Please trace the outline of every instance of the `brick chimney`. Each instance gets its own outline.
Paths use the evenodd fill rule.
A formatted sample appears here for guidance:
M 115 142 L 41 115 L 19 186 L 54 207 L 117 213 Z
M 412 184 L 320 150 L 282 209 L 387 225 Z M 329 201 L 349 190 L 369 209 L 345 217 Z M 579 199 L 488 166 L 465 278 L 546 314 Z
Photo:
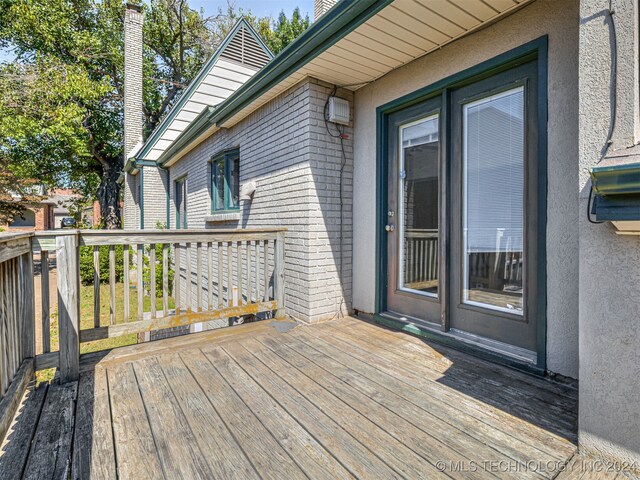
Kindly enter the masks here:
M 143 100 L 143 82 L 142 78 L 143 68 L 143 40 L 142 36 L 143 16 L 139 5 L 127 3 L 125 11 L 124 26 L 124 142 L 125 162 L 133 148 L 142 140 L 143 118 L 142 104 Z
M 314 0 L 314 21 L 316 21 L 330 9 L 338 0 Z

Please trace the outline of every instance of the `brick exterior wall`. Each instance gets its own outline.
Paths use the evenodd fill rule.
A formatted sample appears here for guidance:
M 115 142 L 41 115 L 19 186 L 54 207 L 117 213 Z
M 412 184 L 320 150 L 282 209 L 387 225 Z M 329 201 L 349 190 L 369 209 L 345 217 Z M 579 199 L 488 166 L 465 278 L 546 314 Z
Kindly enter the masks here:
M 124 190 L 123 229 L 139 229 L 140 227 L 139 212 L 139 183 L 140 179 L 139 174 L 133 175 L 127 173 L 125 176 L 125 182 L 123 186 Z
M 144 199 L 143 198 L 144 220 L 144 229 L 155 229 L 159 223 L 165 225 L 166 223 L 166 212 L 167 172 L 154 167 L 143 167 Z
M 324 121 L 324 106 L 332 86 L 310 78 L 288 90 L 231 128 L 217 132 L 170 168 L 171 228 L 175 228 L 175 179 L 187 174 L 188 228 L 241 228 L 288 227 L 286 243 L 286 306 L 288 314 L 298 320 L 312 322 L 332 319 L 351 310 L 351 295 L 353 150 L 350 125 L 345 131 L 350 137 L 343 142 L 346 155 L 343 177 L 343 240 L 340 246 L 340 170 L 343 162 L 340 139 L 329 136 Z M 205 222 L 205 217 L 211 214 L 210 158 L 217 152 L 235 146 L 240 147 L 240 184 L 255 180 L 258 187 L 251 202 L 241 202 L 240 220 L 223 222 Z M 337 96 L 353 101 L 352 92 L 339 90 Z M 340 275 L 340 254 L 341 250 L 343 267 Z

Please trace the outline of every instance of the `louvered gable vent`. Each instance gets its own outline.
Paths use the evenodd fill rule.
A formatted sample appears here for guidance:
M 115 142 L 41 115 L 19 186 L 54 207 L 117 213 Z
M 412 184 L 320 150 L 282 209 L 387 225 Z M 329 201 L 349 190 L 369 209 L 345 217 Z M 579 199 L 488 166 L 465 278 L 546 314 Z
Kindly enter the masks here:
M 247 29 L 243 26 L 237 32 L 223 51 L 220 56 L 225 59 L 234 61 L 256 69 L 261 69 L 264 65 L 270 61 L 270 57 Z

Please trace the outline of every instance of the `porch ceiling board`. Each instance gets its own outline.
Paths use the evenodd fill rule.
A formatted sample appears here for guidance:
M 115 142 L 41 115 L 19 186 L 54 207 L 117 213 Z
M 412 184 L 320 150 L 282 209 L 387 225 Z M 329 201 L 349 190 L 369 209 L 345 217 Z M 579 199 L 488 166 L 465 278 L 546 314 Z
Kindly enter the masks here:
M 499 18 L 507 15 L 533 0 L 395 0 L 332 45 L 314 56 L 292 73 L 262 91 L 256 98 L 242 106 L 218 123 L 219 127 L 230 127 L 305 77 L 312 77 L 352 90 L 356 90 L 395 69 L 427 54 Z

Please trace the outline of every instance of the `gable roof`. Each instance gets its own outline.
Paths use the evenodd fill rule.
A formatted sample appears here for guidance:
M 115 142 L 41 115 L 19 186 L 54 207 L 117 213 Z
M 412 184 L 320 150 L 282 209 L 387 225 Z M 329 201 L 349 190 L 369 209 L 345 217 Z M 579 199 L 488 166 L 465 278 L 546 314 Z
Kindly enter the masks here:
M 138 154 L 130 156 L 140 160 L 155 161 L 191 123 L 203 110 L 221 103 L 232 94 L 273 58 L 273 54 L 264 43 L 260 36 L 245 19 L 241 18 L 232 29 L 213 55 L 206 63 L 175 104 L 145 142 Z

